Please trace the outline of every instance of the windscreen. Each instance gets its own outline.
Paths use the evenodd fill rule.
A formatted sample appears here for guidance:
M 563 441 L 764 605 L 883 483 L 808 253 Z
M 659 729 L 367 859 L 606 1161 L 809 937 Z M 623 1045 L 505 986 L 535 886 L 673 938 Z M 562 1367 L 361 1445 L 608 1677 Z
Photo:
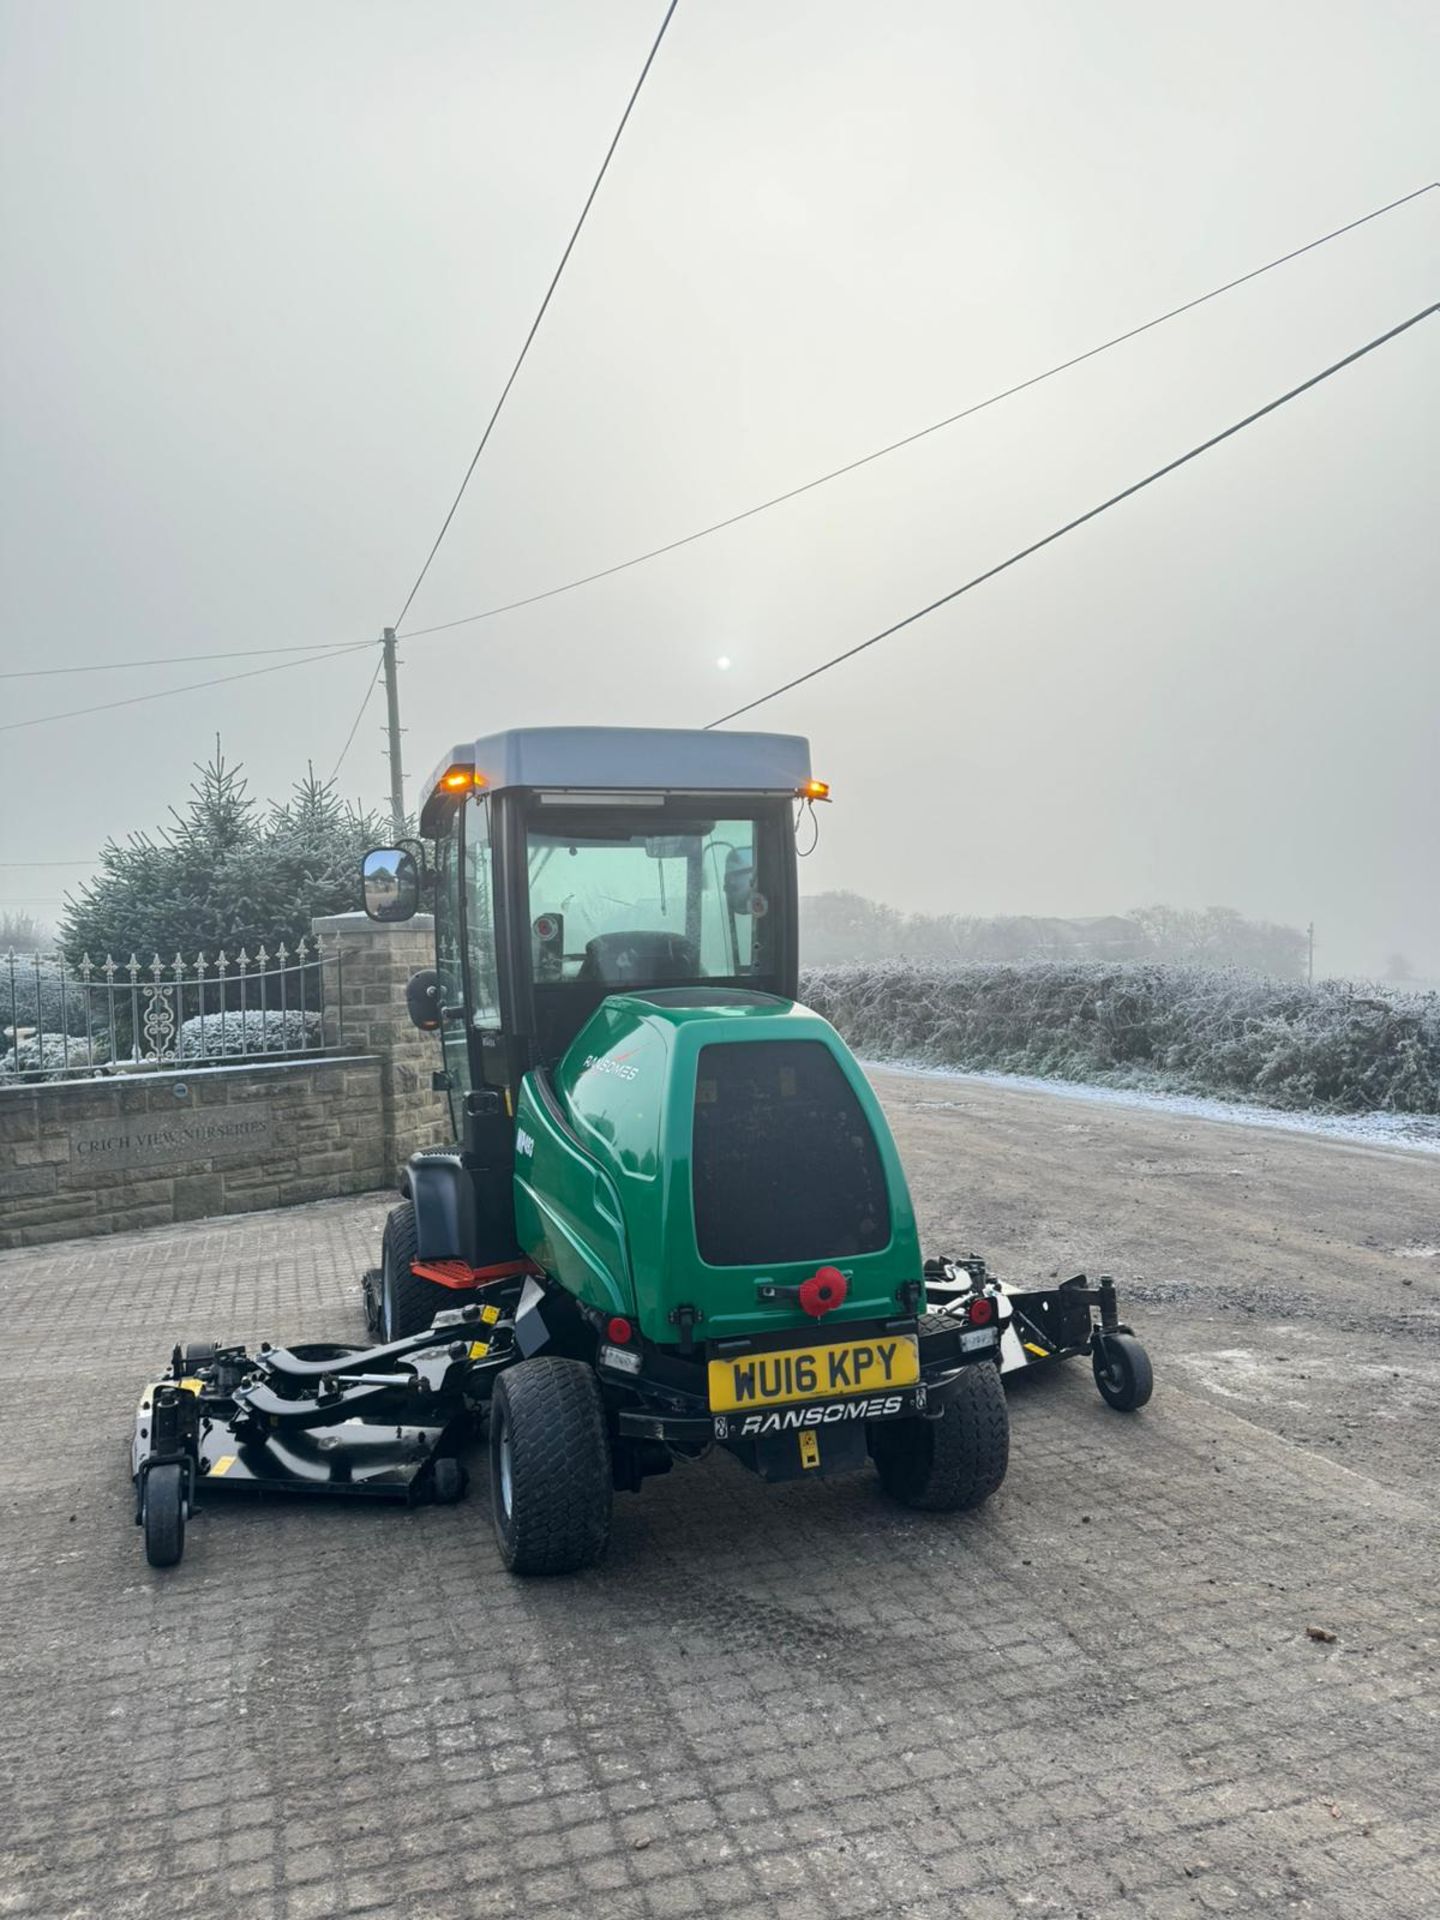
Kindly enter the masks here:
M 698 1056 L 693 1139 L 693 1188 L 698 1252 L 709 1266 L 765 1266 L 794 1261 L 827 1261 L 880 1250 L 888 1244 L 891 1231 L 888 1196 L 879 1149 L 858 1098 L 833 1053 L 820 1041 L 755 1041 L 706 1046 Z
M 578 810 L 550 818 L 537 810 L 528 825 L 528 864 L 532 957 L 536 985 L 578 981 L 616 987 L 759 979 L 775 971 L 771 894 L 766 882 L 773 863 L 772 823 L 763 820 L 686 817 L 667 810 L 619 823 L 608 808 L 604 820 L 590 821 Z

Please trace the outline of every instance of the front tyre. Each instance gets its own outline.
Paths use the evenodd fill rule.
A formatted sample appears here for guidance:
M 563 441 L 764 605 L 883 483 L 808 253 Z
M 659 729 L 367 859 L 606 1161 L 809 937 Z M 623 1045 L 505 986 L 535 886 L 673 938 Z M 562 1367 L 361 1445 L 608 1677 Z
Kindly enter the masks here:
M 871 1430 L 870 1447 L 883 1487 L 892 1498 L 914 1509 L 941 1513 L 975 1508 L 998 1489 L 1008 1468 L 1009 1414 L 999 1372 L 991 1361 L 968 1364 L 961 1373 L 958 1389 L 937 1420 L 914 1418 L 877 1423 Z
M 392 1209 L 387 1218 L 383 1236 L 379 1289 L 379 1325 L 377 1331 L 382 1342 L 389 1343 L 428 1330 L 437 1311 L 457 1304 L 450 1290 L 414 1274 L 411 1268 L 418 1251 L 414 1205 L 408 1201 Z
M 506 1566 L 515 1574 L 557 1574 L 577 1571 L 598 1561 L 608 1545 L 613 1495 L 611 1457 L 601 1392 L 592 1368 L 565 1358 L 541 1356 L 524 1361 L 501 1374 L 493 1391 L 489 1424 L 491 1507 L 499 1552 Z

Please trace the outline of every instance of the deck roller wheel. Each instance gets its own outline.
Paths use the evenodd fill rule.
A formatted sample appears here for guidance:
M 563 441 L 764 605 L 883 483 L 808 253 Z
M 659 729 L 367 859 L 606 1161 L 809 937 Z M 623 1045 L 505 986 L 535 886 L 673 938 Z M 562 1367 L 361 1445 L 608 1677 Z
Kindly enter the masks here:
M 1110 1333 L 1099 1332 L 1095 1335 L 1092 1352 L 1092 1365 L 1097 1388 L 1109 1406 L 1117 1410 L 1127 1412 L 1136 1410 L 1149 1402 L 1153 1389 L 1153 1372 L 1147 1351 L 1133 1335 L 1118 1332 Z
M 148 1470 L 144 1479 L 142 1514 L 147 1562 L 153 1567 L 162 1568 L 177 1565 L 183 1556 L 187 1510 L 185 1466 L 178 1462 L 168 1462 Z
M 433 1500 L 437 1504 L 454 1504 L 464 1496 L 468 1482 L 468 1475 L 458 1459 L 449 1455 L 437 1457 L 431 1466 L 431 1484 Z
M 362 1303 L 367 1331 L 378 1344 L 383 1338 L 382 1298 L 383 1272 L 379 1267 L 365 1270 L 361 1283 Z

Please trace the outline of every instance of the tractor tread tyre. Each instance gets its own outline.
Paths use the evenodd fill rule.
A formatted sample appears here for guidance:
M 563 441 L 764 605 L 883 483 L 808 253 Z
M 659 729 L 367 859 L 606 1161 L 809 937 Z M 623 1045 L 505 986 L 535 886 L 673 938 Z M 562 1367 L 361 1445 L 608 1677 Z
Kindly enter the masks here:
M 1146 1349 L 1134 1336 L 1118 1332 L 1098 1334 L 1092 1357 L 1092 1368 L 1097 1387 L 1107 1404 L 1118 1411 L 1129 1412 L 1137 1410 L 1148 1402 L 1153 1392 L 1153 1371 Z
M 143 1519 L 146 1560 L 151 1567 L 164 1568 L 178 1564 L 184 1552 L 186 1512 L 186 1469 L 176 1461 L 153 1467 L 145 1476 L 143 1495 Z
M 490 1469 L 492 1515 L 502 1561 L 515 1574 L 560 1574 L 578 1571 L 599 1561 L 608 1546 L 613 1500 L 612 1467 L 604 1406 L 597 1377 L 588 1365 L 569 1359 L 540 1355 L 502 1373 L 493 1392 L 490 1422 Z M 508 1455 L 509 1493 L 507 1502 L 502 1462 Z
M 428 1330 L 437 1311 L 458 1304 L 449 1290 L 412 1273 L 411 1264 L 417 1256 L 418 1244 L 414 1205 L 406 1201 L 389 1211 L 382 1241 L 379 1336 L 386 1344 Z
M 963 1311 L 957 1311 L 946 1308 L 937 1309 L 931 1308 L 917 1318 L 917 1335 L 922 1343 L 928 1339 L 943 1335 L 953 1335 L 958 1331 L 967 1331 L 971 1324 Z M 1004 1323 L 993 1317 L 988 1324 L 998 1331 Z
M 215 1342 L 202 1340 L 186 1343 L 183 1352 L 183 1363 L 184 1371 L 187 1376 L 195 1376 L 201 1368 L 214 1363 L 217 1349 Z
M 917 1318 L 917 1332 L 920 1339 L 953 1332 L 968 1325 L 962 1313 L 940 1308 L 930 1308 Z
M 999 1373 L 993 1362 L 968 1363 L 961 1374 L 959 1388 L 938 1420 L 912 1419 L 880 1423 L 872 1431 L 872 1452 L 885 1491 L 905 1506 L 924 1511 L 949 1512 L 972 1509 L 983 1503 L 1003 1483 L 1009 1460 L 1009 1413 Z

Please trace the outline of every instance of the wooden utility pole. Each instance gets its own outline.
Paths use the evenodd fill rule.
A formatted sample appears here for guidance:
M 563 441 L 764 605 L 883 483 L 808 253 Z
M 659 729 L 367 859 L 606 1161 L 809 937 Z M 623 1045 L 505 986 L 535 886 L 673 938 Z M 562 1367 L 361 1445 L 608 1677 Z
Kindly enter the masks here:
M 383 631 L 383 658 L 387 707 L 387 723 L 392 831 L 397 842 L 403 837 L 405 830 L 404 776 L 401 757 L 399 705 L 395 629 L 388 627 Z

